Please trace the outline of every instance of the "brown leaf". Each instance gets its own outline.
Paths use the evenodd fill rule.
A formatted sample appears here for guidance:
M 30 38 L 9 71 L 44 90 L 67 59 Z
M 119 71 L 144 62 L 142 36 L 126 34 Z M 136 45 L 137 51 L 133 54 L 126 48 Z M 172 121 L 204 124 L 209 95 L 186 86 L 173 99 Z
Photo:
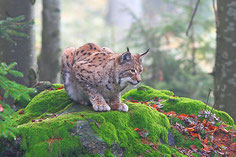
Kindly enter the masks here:
M 230 146 L 230 150 L 234 151 L 235 153 L 236 151 L 236 143 L 232 143 Z
M 99 123 L 95 121 L 94 123 L 96 124 L 98 129 L 100 128 L 100 124 Z

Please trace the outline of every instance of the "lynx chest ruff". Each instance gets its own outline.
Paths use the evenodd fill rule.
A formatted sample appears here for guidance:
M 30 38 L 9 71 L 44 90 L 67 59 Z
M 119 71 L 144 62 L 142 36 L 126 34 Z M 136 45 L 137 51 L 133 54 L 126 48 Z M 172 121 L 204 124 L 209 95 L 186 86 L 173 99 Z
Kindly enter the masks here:
M 120 101 L 121 91 L 125 89 L 129 85 L 137 85 L 141 80 L 141 74 L 143 70 L 142 63 L 143 57 L 147 55 L 149 51 L 149 48 L 144 54 L 131 54 L 128 48 L 126 52 L 116 54 L 108 48 L 103 48 L 93 43 L 89 43 L 82 46 L 77 49 L 72 47 L 65 50 L 62 55 L 61 64 L 61 72 L 66 91 L 72 100 L 76 101 L 81 104 L 87 105 L 91 103 L 95 111 L 109 111 L 110 109 L 128 112 L 128 106 Z

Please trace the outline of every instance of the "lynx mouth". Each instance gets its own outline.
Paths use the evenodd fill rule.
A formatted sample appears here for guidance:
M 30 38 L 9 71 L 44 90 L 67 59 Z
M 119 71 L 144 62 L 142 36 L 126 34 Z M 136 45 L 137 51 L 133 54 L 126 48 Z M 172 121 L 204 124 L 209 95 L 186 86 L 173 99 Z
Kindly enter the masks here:
M 134 83 L 130 81 L 128 81 L 130 84 L 135 85 L 139 84 L 139 82 Z

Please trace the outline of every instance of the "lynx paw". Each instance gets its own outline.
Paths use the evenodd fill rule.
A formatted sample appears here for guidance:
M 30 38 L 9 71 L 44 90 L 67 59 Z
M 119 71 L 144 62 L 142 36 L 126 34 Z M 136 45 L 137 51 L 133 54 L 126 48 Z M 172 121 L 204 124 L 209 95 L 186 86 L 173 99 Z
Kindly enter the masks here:
M 128 112 L 128 106 L 127 105 L 123 103 L 118 103 L 120 104 L 113 105 L 111 106 L 113 110 L 120 110 L 118 111 Z
M 109 108 L 111 107 L 106 104 L 96 104 L 98 105 L 93 105 L 93 109 L 96 111 L 110 111 L 111 108 Z

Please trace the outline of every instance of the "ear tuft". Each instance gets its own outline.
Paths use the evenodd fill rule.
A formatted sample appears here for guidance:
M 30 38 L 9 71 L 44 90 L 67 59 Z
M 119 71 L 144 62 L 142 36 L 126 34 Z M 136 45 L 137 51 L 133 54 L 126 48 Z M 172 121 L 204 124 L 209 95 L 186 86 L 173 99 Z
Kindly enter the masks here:
M 149 52 L 150 48 L 148 48 L 148 50 L 142 54 L 140 56 L 141 59 L 145 57 Z
M 129 48 L 127 46 L 127 52 L 129 52 Z

